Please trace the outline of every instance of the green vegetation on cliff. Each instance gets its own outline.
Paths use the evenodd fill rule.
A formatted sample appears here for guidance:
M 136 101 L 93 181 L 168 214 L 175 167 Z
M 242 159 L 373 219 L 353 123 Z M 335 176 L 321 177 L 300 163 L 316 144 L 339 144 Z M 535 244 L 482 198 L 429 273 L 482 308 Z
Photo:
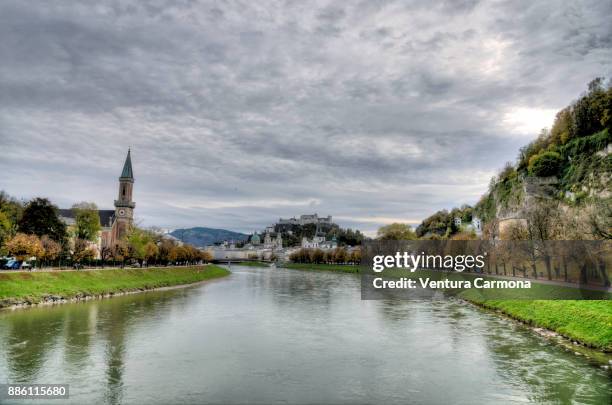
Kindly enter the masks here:
M 507 163 L 497 176 L 491 179 L 488 190 L 474 206 L 465 205 L 460 208 L 439 211 L 424 220 L 416 230 L 419 237 L 449 238 L 462 230 L 453 224 L 454 217 L 462 218 L 463 222 L 470 221 L 473 216 L 478 216 L 490 227 L 485 229 L 485 236 L 491 236 L 497 231 L 494 223 L 502 217 L 516 214 L 526 209 L 526 194 L 540 198 L 549 199 L 561 205 L 597 215 L 608 211 L 612 203 L 609 192 L 612 188 L 612 155 L 608 146 L 612 143 L 612 80 L 606 86 L 602 78 L 597 78 L 588 85 L 588 89 L 580 98 L 558 113 L 550 130 L 544 129 L 537 138 L 522 148 L 515 164 Z M 581 238 L 601 238 L 610 233 L 600 231 L 611 227 L 610 221 L 602 223 L 591 215 L 583 215 L 582 222 L 600 228 L 587 230 L 588 226 L 580 227 L 583 233 Z M 572 238 L 581 237 L 576 233 Z
M 17 304 L 36 304 L 51 298 L 57 300 L 143 290 L 194 283 L 201 281 L 225 276 L 231 273 L 227 270 L 213 265 L 205 266 L 173 267 L 158 268 L 69 271 L 29 272 L 0 273 L 0 308 Z

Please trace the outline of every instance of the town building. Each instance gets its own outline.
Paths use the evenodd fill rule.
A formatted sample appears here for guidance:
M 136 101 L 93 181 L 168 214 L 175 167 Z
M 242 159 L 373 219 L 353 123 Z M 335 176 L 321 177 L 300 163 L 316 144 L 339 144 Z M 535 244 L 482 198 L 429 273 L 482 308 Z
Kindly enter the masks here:
M 326 241 L 326 236 L 324 232 L 322 232 L 318 224 L 315 233 L 312 239 L 308 239 L 307 237 L 303 237 L 301 243 L 301 248 L 309 249 L 313 248 L 326 250 L 331 249 L 335 249 L 337 246 L 337 241 L 334 235 L 330 241 Z
M 462 225 L 462 219 L 459 217 L 455 217 L 453 220 L 454 225 L 458 228 L 467 231 L 472 231 L 478 236 L 482 236 L 482 221 L 479 217 L 473 216 L 471 222 L 466 224 Z

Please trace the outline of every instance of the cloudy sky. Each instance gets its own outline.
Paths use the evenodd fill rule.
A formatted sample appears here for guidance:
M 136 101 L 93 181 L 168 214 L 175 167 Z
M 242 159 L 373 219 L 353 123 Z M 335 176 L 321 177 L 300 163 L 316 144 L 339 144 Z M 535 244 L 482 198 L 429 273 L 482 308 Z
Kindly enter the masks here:
M 142 224 L 166 227 L 209 226 L 244 231 L 259 229 L 281 217 L 316 212 L 334 216 L 339 224 L 372 232 L 382 224 L 394 221 L 417 223 L 436 210 L 478 201 L 492 175 L 543 127 L 550 125 L 556 111 L 574 100 L 594 76 L 612 76 L 612 3 L 608 1 L 444 1 L 271 1 L 154 1 L 100 0 L 88 2 L 2 0 L 0 10 L 0 188 L 19 198 L 46 196 L 63 208 L 82 200 L 96 202 L 100 208 L 111 208 L 117 192 L 117 182 L 128 147 L 132 148 L 135 177 L 136 216 Z

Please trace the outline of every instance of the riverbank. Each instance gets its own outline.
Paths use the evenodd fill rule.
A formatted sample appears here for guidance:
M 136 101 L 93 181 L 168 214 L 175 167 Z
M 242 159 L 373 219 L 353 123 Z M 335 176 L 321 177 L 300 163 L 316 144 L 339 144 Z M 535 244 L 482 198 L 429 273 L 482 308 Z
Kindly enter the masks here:
M 612 352 L 612 300 L 514 300 L 510 299 L 498 300 L 482 300 L 480 294 L 472 290 L 460 291 L 456 296 L 481 307 L 501 313 L 523 323 L 536 328 L 544 328 L 570 340 L 600 351 L 608 353 Z M 311 270 L 317 270 L 356 273 L 360 270 L 358 266 L 347 266 L 312 264 L 299 264 L 295 263 L 283 266 L 290 269 Z M 415 278 L 423 275 L 437 278 L 444 277 L 446 273 L 421 271 L 413 273 L 399 272 L 391 276 Z M 559 287 L 542 284 L 537 284 L 537 289 L 551 289 L 551 296 L 559 291 Z M 541 290 L 537 295 L 542 296 Z M 355 270 L 351 271 L 347 267 Z
M 319 264 L 297 263 L 286 263 L 281 266 L 284 268 L 290 269 L 305 270 L 318 270 L 338 272 L 347 273 L 359 273 L 359 266 L 355 265 L 347 265 L 325 264 Z
M 244 261 L 246 262 L 236 262 L 229 264 L 232 265 L 240 266 L 253 267 L 270 267 L 272 263 L 257 261 L 252 261 L 248 262 Z
M 230 272 L 223 268 L 213 265 L 200 266 L 134 269 L 93 270 L 89 271 L 58 271 L 40 272 L 0 273 L 0 308 L 35 305 L 43 303 L 47 303 L 87 299 L 125 293 L 142 291 L 174 286 L 191 284 L 211 279 L 227 276 Z

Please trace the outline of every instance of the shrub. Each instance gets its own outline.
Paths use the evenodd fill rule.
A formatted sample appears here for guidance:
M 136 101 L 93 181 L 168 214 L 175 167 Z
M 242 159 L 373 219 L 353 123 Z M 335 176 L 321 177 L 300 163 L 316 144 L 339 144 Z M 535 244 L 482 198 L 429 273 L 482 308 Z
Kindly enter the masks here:
M 544 177 L 551 176 L 558 174 L 562 161 L 561 155 L 558 152 L 547 151 L 533 156 L 529 159 L 529 163 L 528 168 L 529 174 L 540 177 Z

